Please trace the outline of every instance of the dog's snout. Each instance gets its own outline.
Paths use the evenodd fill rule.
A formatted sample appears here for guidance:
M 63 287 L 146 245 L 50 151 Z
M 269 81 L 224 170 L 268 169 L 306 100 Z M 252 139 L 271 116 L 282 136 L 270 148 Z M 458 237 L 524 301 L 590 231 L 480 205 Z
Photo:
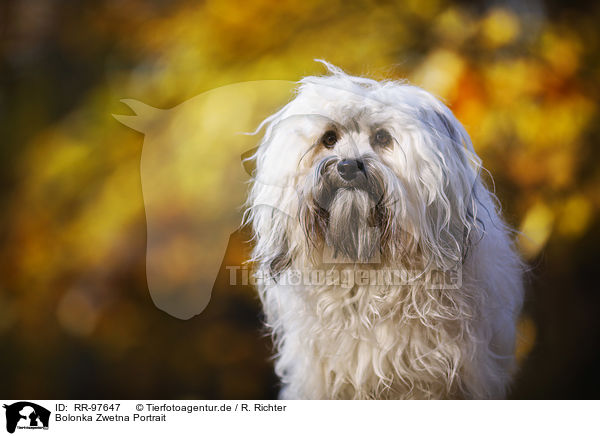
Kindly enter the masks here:
M 358 160 L 350 159 L 344 159 L 339 162 L 337 166 L 337 170 L 340 175 L 344 180 L 349 181 L 355 179 L 359 173 L 363 168 L 362 162 Z

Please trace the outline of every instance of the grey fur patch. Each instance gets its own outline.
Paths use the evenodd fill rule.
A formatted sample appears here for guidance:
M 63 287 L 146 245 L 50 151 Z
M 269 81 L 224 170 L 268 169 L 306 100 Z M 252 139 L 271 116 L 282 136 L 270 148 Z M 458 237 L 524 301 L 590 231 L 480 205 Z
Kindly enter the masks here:
M 339 254 L 352 260 L 366 262 L 378 252 L 380 248 L 379 231 L 369 225 L 371 211 L 375 206 L 368 193 L 364 191 L 355 189 L 338 189 L 329 209 L 329 217 L 325 243 L 334 249 L 334 256 Z

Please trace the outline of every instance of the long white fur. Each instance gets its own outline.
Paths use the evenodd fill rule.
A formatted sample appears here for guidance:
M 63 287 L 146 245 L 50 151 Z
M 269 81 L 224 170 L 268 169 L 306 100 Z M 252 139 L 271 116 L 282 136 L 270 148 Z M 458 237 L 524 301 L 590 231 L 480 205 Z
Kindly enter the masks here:
M 267 130 L 255 156 L 257 169 L 249 197 L 246 218 L 252 225 L 255 244 L 252 258 L 262 275 L 257 287 L 276 349 L 275 368 L 282 382 L 281 398 L 334 399 L 389 399 L 504 398 L 515 369 L 514 354 L 517 318 L 523 299 L 523 267 L 510 239 L 510 231 L 501 219 L 495 198 L 478 178 L 481 165 L 467 133 L 448 108 L 425 90 L 402 83 L 349 76 L 328 63 L 329 76 L 303 78 L 293 101 L 263 122 Z M 301 210 L 315 184 L 315 165 L 329 154 L 336 158 L 370 157 L 385 182 L 388 236 L 379 262 L 324 263 L 322 255 L 327 243 L 312 240 L 301 224 Z M 417 273 L 417 279 L 402 285 L 385 283 L 344 285 L 338 282 L 299 285 L 292 275 L 321 271 L 342 274 L 357 268 L 375 272 L 387 269 Z M 374 151 L 363 129 L 350 130 L 350 123 L 385 126 L 394 138 L 392 148 Z M 459 267 L 463 283 L 456 289 L 432 289 L 429 272 Z M 331 122 L 348 129 L 333 150 L 319 150 L 318 140 Z M 361 210 L 367 201 L 358 195 L 345 201 Z M 268 275 L 274 263 L 278 266 L 275 278 Z

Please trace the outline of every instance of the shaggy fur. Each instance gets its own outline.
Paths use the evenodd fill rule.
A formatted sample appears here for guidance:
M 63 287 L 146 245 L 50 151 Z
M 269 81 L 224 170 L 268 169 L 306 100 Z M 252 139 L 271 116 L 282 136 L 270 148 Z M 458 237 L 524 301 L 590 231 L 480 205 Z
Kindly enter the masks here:
M 522 265 L 510 239 L 510 232 L 500 217 L 496 201 L 478 176 L 481 166 L 467 133 L 446 106 L 422 89 L 402 83 L 349 76 L 328 63 L 329 76 L 303 78 L 294 101 L 264 121 L 265 135 L 257 151 L 255 180 L 249 196 L 246 220 L 252 224 L 255 243 L 253 261 L 257 267 L 258 290 L 277 351 L 275 368 L 282 382 L 281 398 L 332 399 L 391 399 L 504 398 L 514 370 L 515 325 L 522 303 Z M 343 179 L 338 163 L 348 158 L 359 166 L 355 179 Z M 449 285 L 442 280 L 451 272 L 457 280 Z

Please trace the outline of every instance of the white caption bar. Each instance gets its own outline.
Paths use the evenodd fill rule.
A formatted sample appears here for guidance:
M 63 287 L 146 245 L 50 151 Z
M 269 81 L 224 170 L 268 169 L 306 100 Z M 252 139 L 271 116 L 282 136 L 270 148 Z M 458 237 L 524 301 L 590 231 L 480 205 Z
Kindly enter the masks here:
M 196 400 L 176 401 L 149 400 L 127 401 L 79 401 L 3 400 L 4 409 L 0 420 L 4 430 L 19 436 L 36 435 L 71 435 L 142 434 L 147 435 L 184 434 L 237 434 L 250 435 L 283 434 L 331 435 L 340 434 L 458 435 L 571 434 L 589 434 L 598 432 L 596 417 L 599 401 L 373 401 L 211 401 Z

